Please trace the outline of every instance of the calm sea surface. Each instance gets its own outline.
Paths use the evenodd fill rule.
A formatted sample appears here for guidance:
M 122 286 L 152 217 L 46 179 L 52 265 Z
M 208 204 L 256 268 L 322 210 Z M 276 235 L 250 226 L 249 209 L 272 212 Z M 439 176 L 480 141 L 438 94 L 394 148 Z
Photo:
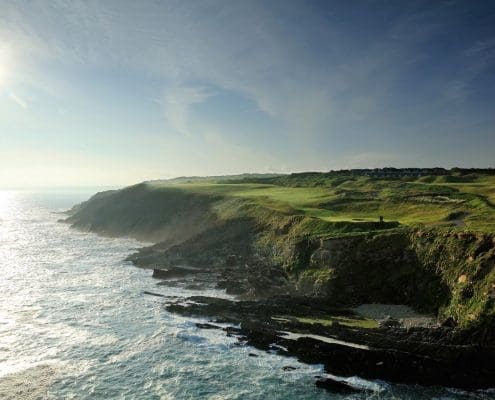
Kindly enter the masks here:
M 0 399 L 318 399 L 347 398 L 329 393 L 314 387 L 314 375 L 322 374 L 321 366 L 308 366 L 291 359 L 236 345 L 234 340 L 215 330 L 200 330 L 194 325 L 197 321 L 172 315 L 163 309 L 163 298 L 145 295 L 144 290 L 175 296 L 199 293 L 156 285 L 149 271 L 134 267 L 123 258 L 144 244 L 128 239 L 110 239 L 76 231 L 56 221 L 63 216 L 56 214 L 89 197 L 95 191 L 74 191 L 18 192 L 0 191 Z M 357 399 L 456 399 L 495 398 L 491 392 L 466 393 L 442 388 L 426 388 L 353 380 L 375 390 L 369 394 L 348 396 Z M 202 294 L 225 296 L 222 292 L 202 292 Z M 289 365 L 298 369 L 284 372 L 283 367 Z M 256 353 L 260 357 L 249 357 L 248 353 Z

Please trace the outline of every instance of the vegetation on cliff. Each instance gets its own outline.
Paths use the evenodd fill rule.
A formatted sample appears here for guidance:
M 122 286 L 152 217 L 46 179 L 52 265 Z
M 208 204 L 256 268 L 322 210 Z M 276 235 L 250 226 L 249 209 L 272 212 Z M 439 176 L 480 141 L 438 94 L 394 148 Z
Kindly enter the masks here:
M 356 304 L 367 302 L 381 302 L 409 304 L 419 309 L 435 312 L 444 320 L 450 320 L 462 327 L 482 327 L 483 341 L 492 327 L 495 314 L 495 205 L 495 177 L 491 171 L 432 171 L 430 176 L 424 173 L 380 170 L 373 172 L 342 172 L 293 174 L 285 176 L 218 178 L 196 180 L 183 178 L 178 181 L 158 181 L 139 184 L 121 190 L 101 193 L 73 209 L 67 221 L 75 227 L 108 235 L 130 236 L 158 243 L 132 257 L 133 261 L 140 266 L 157 267 L 180 265 L 202 266 L 225 263 L 226 256 L 236 255 L 235 265 L 255 264 L 258 272 L 263 265 L 281 266 L 299 293 L 322 296 L 335 303 Z

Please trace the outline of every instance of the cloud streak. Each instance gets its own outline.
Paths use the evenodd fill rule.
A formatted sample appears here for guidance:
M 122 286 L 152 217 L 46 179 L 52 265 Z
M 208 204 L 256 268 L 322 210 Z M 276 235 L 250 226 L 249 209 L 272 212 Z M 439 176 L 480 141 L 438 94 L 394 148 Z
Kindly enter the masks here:
M 27 109 L 28 107 L 28 103 L 19 96 L 13 92 L 9 92 L 8 95 L 9 98 L 15 103 L 19 106 L 24 109 Z
M 495 20 L 493 7 L 460 1 L 431 3 L 426 1 L 324 2 L 272 1 L 219 1 L 185 2 L 177 0 L 155 2 L 76 0 L 72 1 L 0 0 L 0 41 L 11 45 L 16 65 L 15 80 L 20 86 L 11 88 L 10 103 L 18 108 L 29 106 L 23 98 L 35 98 L 29 108 L 39 110 L 30 124 L 51 127 L 56 123 L 59 131 L 82 132 L 86 135 L 142 136 L 143 144 L 153 135 L 165 138 L 162 146 L 176 146 L 184 164 L 199 174 L 206 163 L 215 171 L 222 170 L 221 160 L 215 158 L 215 148 L 227 149 L 223 159 L 229 166 L 256 169 L 261 165 L 282 165 L 295 169 L 337 168 L 341 165 L 366 166 L 379 163 L 398 165 L 401 160 L 420 160 L 425 163 L 449 165 L 474 160 L 477 152 L 484 155 L 480 162 L 488 163 L 495 155 L 487 150 L 495 139 L 489 139 L 495 120 L 490 112 L 495 102 Z M 201 162 L 187 158 L 187 146 L 197 153 L 210 152 Z M 61 119 L 50 118 L 49 108 L 55 106 L 68 110 Z M 264 148 L 263 163 L 248 155 L 259 149 Z M 179 170 L 181 159 L 163 165 L 163 169 Z M 164 158 L 149 160 L 142 157 L 141 162 L 153 162 L 155 168 Z M 463 147 L 472 151 L 464 156 L 456 150 Z M 237 111 L 247 106 L 251 111 L 243 114 Z M 467 142 L 480 142 L 477 150 Z
M 187 136 L 191 136 L 190 128 L 188 122 L 189 112 L 194 105 L 203 103 L 205 101 L 213 95 L 204 87 L 192 86 L 185 86 L 172 86 L 165 89 L 163 100 L 159 100 L 159 102 L 164 108 L 164 113 L 169 125 L 174 131 Z

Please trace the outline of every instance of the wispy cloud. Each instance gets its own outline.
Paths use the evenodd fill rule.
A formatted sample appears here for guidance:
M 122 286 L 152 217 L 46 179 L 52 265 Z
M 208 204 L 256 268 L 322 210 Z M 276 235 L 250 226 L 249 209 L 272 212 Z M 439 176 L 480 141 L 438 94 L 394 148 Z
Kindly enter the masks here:
M 163 100 L 159 100 L 159 103 L 163 106 L 165 116 L 170 127 L 178 133 L 188 136 L 191 134 L 189 127 L 188 119 L 190 110 L 194 105 L 202 103 L 212 96 L 213 94 L 204 87 L 198 86 L 185 86 L 184 85 L 167 87 L 164 91 Z
M 25 109 L 29 108 L 28 107 L 28 103 L 14 92 L 10 91 L 8 94 L 8 97 L 19 106 Z
M 493 23 L 485 16 L 483 28 L 464 22 L 478 11 L 462 2 L 442 2 L 432 5 L 427 2 L 347 2 L 245 1 L 206 0 L 198 3 L 169 0 L 157 2 L 78 0 L 68 2 L 61 0 L 46 1 L 0 0 L 0 41 L 15 44 L 16 73 L 19 81 L 43 93 L 45 101 L 57 96 L 56 107 L 62 103 L 80 117 L 77 121 L 88 121 L 88 133 L 94 127 L 89 123 L 105 116 L 108 107 L 124 108 L 119 123 L 132 122 L 139 132 L 155 129 L 155 134 L 164 132 L 163 126 L 151 127 L 150 107 L 177 134 L 172 144 L 182 150 L 173 168 L 180 169 L 180 162 L 193 163 L 186 157 L 190 148 L 195 147 L 199 155 L 204 139 L 210 153 L 200 161 L 220 165 L 222 160 L 214 158 L 215 151 L 223 152 L 229 164 L 255 169 L 259 165 L 285 165 L 289 168 L 310 169 L 347 163 L 357 166 L 396 164 L 422 154 L 447 153 L 444 146 L 454 134 L 460 136 L 467 127 L 476 126 L 478 134 L 469 129 L 469 135 L 487 136 L 493 129 L 493 119 L 487 111 L 494 102 L 493 84 L 487 81 L 495 65 Z M 234 105 L 227 102 L 248 102 L 253 111 L 249 117 L 227 120 Z M 120 98 L 99 99 L 104 90 L 116 90 Z M 205 104 L 214 110 L 207 122 L 201 106 Z M 28 106 L 23 97 L 9 98 L 21 107 Z M 250 157 L 262 147 L 266 148 L 266 157 Z M 151 107 L 145 100 L 159 98 L 160 107 Z M 87 90 L 90 94 L 82 101 L 77 95 Z M 198 127 L 205 127 L 199 135 L 192 134 Z M 229 100 L 217 101 L 224 92 Z M 259 121 L 266 121 L 266 132 L 260 126 Z M 108 123 L 109 130 L 115 129 L 116 123 Z M 411 142 L 417 144 L 412 155 Z M 31 91 L 15 90 L 22 95 Z

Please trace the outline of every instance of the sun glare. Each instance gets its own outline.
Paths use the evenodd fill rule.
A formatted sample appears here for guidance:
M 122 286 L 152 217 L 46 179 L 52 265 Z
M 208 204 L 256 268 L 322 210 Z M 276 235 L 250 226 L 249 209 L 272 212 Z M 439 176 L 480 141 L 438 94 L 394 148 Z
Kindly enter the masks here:
M 7 84 L 8 77 L 8 73 L 9 67 L 8 69 L 9 59 L 10 59 L 8 49 L 4 47 L 0 47 L 0 89 Z
M 6 70 L 5 66 L 0 59 L 0 86 L 3 86 L 6 80 Z
M 15 196 L 15 192 L 7 190 L 0 190 L 0 219 L 5 218 L 8 213 L 8 212 L 12 205 Z

